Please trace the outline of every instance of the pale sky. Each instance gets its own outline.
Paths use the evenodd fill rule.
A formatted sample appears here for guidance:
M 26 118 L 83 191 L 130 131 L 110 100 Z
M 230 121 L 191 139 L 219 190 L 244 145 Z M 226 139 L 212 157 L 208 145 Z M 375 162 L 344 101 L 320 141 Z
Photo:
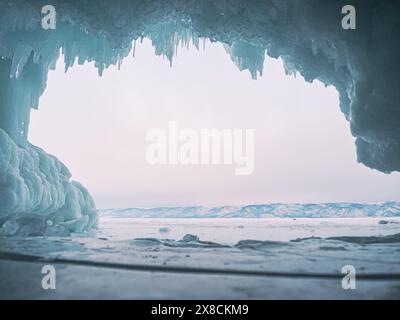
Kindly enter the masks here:
M 168 60 L 155 56 L 148 40 L 136 47 L 136 56 L 125 59 L 120 70 L 113 66 L 100 77 L 93 65 L 75 66 L 65 74 L 63 63 L 59 61 L 57 70 L 50 72 L 46 91 L 40 101 L 39 111 L 31 111 L 30 141 L 56 156 L 68 166 L 74 178 L 84 184 L 93 196 L 99 208 L 122 207 L 144 207 L 190 205 L 218 206 L 276 202 L 378 202 L 390 200 L 400 201 L 400 173 L 386 175 L 357 163 L 354 142 L 347 122 L 339 109 L 338 95 L 333 87 L 325 88 L 320 82 L 306 83 L 302 77 L 286 76 L 280 60 L 266 58 L 263 77 L 253 81 L 247 71 L 240 72 L 227 55 L 221 44 L 207 43 L 205 51 L 180 49 L 171 69 Z M 146 163 L 146 133 L 153 128 L 167 129 L 168 122 L 176 119 L 180 128 L 207 129 L 241 128 L 255 130 L 255 172 L 248 176 L 235 176 L 233 165 L 163 165 L 156 166 Z

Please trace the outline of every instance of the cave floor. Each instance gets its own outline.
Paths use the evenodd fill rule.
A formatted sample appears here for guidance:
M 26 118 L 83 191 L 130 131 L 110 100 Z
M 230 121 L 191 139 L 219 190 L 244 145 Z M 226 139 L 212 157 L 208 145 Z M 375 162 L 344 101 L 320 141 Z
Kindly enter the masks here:
M 400 218 L 376 219 L 371 218 L 339 219 L 208 219 L 204 220 L 188 219 L 131 219 L 102 217 L 98 232 L 85 235 L 74 235 L 70 237 L 17 237 L 0 239 L 0 299 L 7 299 L 400 299 Z M 356 290 L 346 290 L 342 289 L 343 266 L 353 266 L 356 273 Z M 46 274 L 41 274 L 44 265 L 52 265 L 55 269 L 55 289 L 43 289 L 42 281 Z
M 340 280 L 318 279 L 299 279 L 268 277 L 249 277 L 214 275 L 204 275 L 114 270 L 102 268 L 75 266 L 60 264 L 56 266 L 57 274 L 56 290 L 44 290 L 41 285 L 42 277 L 41 271 L 43 264 L 39 263 L 0 261 L 0 280 L 1 284 L 0 298 L 5 299 L 333 299 L 400 299 L 400 280 L 374 281 L 357 281 L 357 290 L 342 290 Z

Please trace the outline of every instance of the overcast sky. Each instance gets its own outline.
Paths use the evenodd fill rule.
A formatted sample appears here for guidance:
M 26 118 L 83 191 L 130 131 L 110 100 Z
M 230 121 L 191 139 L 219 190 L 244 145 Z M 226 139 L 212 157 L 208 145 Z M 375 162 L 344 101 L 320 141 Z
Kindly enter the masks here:
M 350 133 L 349 126 L 339 109 L 337 91 L 332 87 L 325 88 L 319 81 L 309 85 L 300 77 L 286 76 L 280 60 L 266 58 L 263 77 L 253 81 L 247 71 L 240 72 L 230 59 L 221 44 L 206 44 L 206 50 L 180 49 L 171 69 L 167 60 L 155 56 L 148 40 L 137 46 L 135 58 L 125 58 L 120 71 L 114 67 L 106 70 L 100 79 L 93 64 L 72 67 L 65 75 L 63 64 L 59 61 L 57 70 L 50 72 L 46 91 L 41 99 L 39 111 L 31 111 L 30 140 L 64 162 L 72 172 L 73 178 L 83 183 L 94 197 L 99 208 L 114 207 L 149 207 L 154 206 L 246 204 L 276 202 L 379 202 L 389 200 L 400 200 L 400 173 L 386 175 L 357 163 L 354 140 Z M 153 128 L 167 129 L 170 120 L 177 120 L 179 128 L 192 128 L 196 130 L 203 128 L 238 128 L 255 130 L 255 172 L 248 176 L 235 176 L 233 165 L 198 166 L 194 165 L 152 166 L 146 162 L 146 133 Z

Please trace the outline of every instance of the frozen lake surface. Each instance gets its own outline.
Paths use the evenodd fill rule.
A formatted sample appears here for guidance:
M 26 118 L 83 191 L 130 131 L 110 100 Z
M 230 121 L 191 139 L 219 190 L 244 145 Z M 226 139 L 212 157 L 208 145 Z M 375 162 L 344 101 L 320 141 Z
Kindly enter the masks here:
M 194 298 L 215 299 L 277 298 L 281 299 L 320 298 L 352 299 L 357 298 L 400 298 L 400 218 L 310 218 L 288 219 L 283 218 L 255 219 L 232 218 L 228 219 L 143 219 L 116 217 L 108 214 L 100 218 L 99 230 L 90 234 L 58 237 L 0 238 L 0 281 L 1 285 L 0 298 L 122 298 L 145 299 L 151 298 L 188 299 Z M 48 291 L 41 288 L 41 267 L 45 264 L 55 264 L 57 272 L 57 289 Z M 342 269 L 344 265 L 353 265 L 356 271 L 357 290 L 343 290 L 341 285 Z

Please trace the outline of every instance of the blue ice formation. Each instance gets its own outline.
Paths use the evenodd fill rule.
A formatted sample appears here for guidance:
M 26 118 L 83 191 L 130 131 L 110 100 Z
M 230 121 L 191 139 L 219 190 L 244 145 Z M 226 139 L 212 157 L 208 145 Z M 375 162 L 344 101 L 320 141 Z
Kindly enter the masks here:
M 97 225 L 97 213 L 94 202 L 86 189 L 78 182 L 71 180 L 71 175 L 68 169 L 56 158 L 46 153 L 41 149 L 28 143 L 22 147 L 17 145 L 4 130 L 0 129 L 0 172 L 1 182 L 0 202 L 1 206 L 0 217 L 4 226 L 0 230 L 0 234 L 11 235 L 39 235 L 53 232 L 55 226 L 63 226 L 63 233 L 80 232 Z M 13 226 L 10 232 L 10 225 Z
M 100 75 L 109 65 L 118 65 L 134 48 L 134 43 L 146 37 L 152 41 L 156 54 L 166 56 L 171 62 L 179 47 L 192 43 L 198 47 L 203 39 L 221 42 L 232 60 L 240 70 L 249 70 L 253 78 L 262 73 L 265 53 L 274 58 L 282 57 L 288 73 L 299 73 L 306 81 L 321 80 L 324 84 L 336 86 L 340 97 L 340 106 L 356 139 L 358 161 L 370 167 L 386 173 L 400 170 L 400 94 L 398 76 L 400 65 L 400 46 L 398 42 L 400 3 L 393 1 L 367 0 L 353 0 L 352 4 L 357 10 L 357 30 L 344 30 L 341 25 L 342 8 L 348 1 L 312 0 L 217 0 L 212 1 L 113 0 L 52 0 L 57 13 L 57 29 L 45 31 L 41 25 L 41 8 L 48 3 L 42 0 L 8 0 L 0 2 L 0 122 L 1 135 L 0 156 L 0 225 L 11 219 L 17 225 L 16 220 L 34 214 L 41 222 L 69 225 L 71 231 L 87 229 L 95 225 L 96 209 L 88 192 L 80 185 L 72 181 L 65 167 L 56 159 L 30 144 L 27 139 L 28 135 L 30 109 L 39 107 L 39 99 L 45 89 L 48 71 L 54 67 L 58 58 L 63 53 L 66 71 L 75 64 L 94 61 Z

